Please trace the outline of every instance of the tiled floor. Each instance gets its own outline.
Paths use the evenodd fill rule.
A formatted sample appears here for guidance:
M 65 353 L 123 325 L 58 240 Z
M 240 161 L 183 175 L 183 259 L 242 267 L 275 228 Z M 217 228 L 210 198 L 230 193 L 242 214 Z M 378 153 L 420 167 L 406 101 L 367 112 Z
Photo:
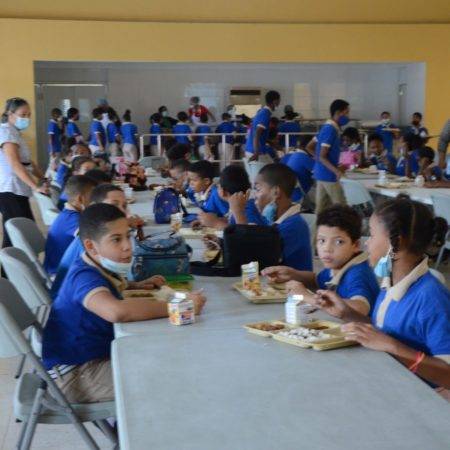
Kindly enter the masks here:
M 17 358 L 0 360 L 0 450 L 12 450 L 15 446 L 20 430 L 21 425 L 15 422 L 12 409 L 12 402 L 15 385 L 14 373 L 18 362 Z M 48 425 L 38 425 L 33 442 L 32 448 L 36 450 L 85 449 L 84 443 L 72 425 L 65 425 L 54 426 Z M 113 447 L 98 429 L 89 424 L 88 428 L 97 442 L 101 449 L 108 449 Z M 450 269 L 449 265 L 444 265 L 440 268 L 446 274 L 447 285 L 450 285 Z M 39 214 L 35 210 L 35 216 L 44 232 L 45 226 L 39 221 L 40 217 Z

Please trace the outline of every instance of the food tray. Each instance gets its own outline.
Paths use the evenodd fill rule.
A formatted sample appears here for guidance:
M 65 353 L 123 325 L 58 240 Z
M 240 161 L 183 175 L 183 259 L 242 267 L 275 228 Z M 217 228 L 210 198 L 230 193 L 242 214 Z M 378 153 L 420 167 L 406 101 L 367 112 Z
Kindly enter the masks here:
M 217 237 L 222 238 L 223 236 L 223 231 L 208 227 L 204 227 L 206 228 L 197 229 L 195 230 L 191 228 L 182 228 L 177 232 L 186 239 L 202 239 L 205 235 L 210 234 L 214 235 Z
M 279 285 L 274 286 L 270 285 L 263 287 L 263 291 L 266 289 L 270 289 L 270 293 L 265 292 L 261 295 L 255 295 L 247 290 L 243 289 L 241 282 L 236 282 L 231 286 L 253 303 L 257 304 L 280 303 L 285 303 L 288 295 L 285 289 L 280 287 Z
M 381 184 L 375 184 L 375 187 L 381 188 L 392 189 L 402 189 L 409 188 L 413 186 L 413 183 L 411 182 L 387 182 L 389 183 Z
M 245 325 L 244 328 L 249 332 L 263 337 L 272 338 L 275 340 L 302 348 L 311 348 L 317 351 L 335 349 L 350 346 L 357 345 L 356 342 L 345 340 L 345 336 L 340 327 L 341 323 L 323 320 L 314 321 L 301 326 L 303 328 L 320 329 L 333 337 L 323 339 L 313 342 L 306 342 L 301 340 L 280 335 L 279 332 L 301 327 L 300 326 L 288 324 L 279 320 L 274 320 L 272 321 L 264 321 Z M 283 329 L 271 331 L 262 330 L 254 327 L 257 326 L 261 326 L 262 324 L 266 324 L 278 326 L 284 325 Z

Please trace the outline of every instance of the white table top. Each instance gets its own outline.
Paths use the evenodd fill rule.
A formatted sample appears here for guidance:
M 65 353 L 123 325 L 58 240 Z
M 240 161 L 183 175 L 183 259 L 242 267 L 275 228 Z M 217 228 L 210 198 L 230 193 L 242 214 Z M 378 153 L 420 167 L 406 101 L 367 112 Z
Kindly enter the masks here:
M 306 448 L 310 449 L 345 450 L 415 449 L 442 450 L 450 448 L 450 409 L 448 403 L 388 355 L 357 347 L 324 352 L 303 349 L 246 333 L 244 329 L 214 330 L 194 333 L 195 325 L 180 327 L 176 335 L 162 334 L 156 340 L 154 335 L 129 336 L 113 341 L 112 360 L 121 450 L 264 450 Z

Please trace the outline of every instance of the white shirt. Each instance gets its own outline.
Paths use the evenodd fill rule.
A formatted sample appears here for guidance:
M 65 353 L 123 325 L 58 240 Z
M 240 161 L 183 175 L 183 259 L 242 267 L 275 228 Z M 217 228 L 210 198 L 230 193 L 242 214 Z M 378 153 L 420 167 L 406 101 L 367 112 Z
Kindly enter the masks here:
M 32 189 L 17 176 L 11 167 L 3 150 L 3 144 L 8 143 L 13 143 L 18 145 L 18 153 L 20 162 L 25 165 L 26 169 L 31 173 L 32 172 L 31 159 L 31 154 L 29 148 L 18 129 L 8 123 L 2 123 L 0 126 L 0 192 L 10 192 L 19 195 L 29 197 L 32 195 Z

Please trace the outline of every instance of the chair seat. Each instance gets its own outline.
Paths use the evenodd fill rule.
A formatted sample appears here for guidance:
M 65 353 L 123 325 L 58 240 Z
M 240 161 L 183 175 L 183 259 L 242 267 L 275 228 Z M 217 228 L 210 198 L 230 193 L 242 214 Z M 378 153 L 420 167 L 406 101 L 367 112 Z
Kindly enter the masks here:
M 30 414 L 36 393 L 41 384 L 41 379 L 37 374 L 25 373 L 20 378 L 16 387 L 14 398 L 14 413 L 16 418 L 22 421 L 26 421 Z M 115 417 L 115 401 L 106 402 L 71 404 L 76 414 L 82 422 L 87 422 Z M 54 411 L 44 406 L 38 419 L 38 423 L 55 424 L 71 424 L 68 416 L 58 411 Z M 47 390 L 45 397 L 49 402 L 56 403 Z

